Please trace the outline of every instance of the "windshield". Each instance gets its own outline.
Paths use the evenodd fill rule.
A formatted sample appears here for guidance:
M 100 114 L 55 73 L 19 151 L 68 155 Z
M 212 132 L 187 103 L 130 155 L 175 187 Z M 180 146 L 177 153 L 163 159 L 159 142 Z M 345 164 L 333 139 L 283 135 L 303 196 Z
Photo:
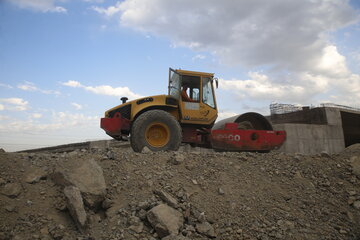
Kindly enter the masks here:
M 207 104 L 208 105 L 213 108 L 215 108 L 215 104 L 212 87 L 212 82 L 211 78 L 205 77 L 207 78 L 203 78 L 203 103 Z
M 170 69 L 169 76 L 169 95 L 173 96 L 174 98 L 179 99 L 180 97 L 180 91 L 181 82 L 180 75 L 174 71 L 175 70 Z

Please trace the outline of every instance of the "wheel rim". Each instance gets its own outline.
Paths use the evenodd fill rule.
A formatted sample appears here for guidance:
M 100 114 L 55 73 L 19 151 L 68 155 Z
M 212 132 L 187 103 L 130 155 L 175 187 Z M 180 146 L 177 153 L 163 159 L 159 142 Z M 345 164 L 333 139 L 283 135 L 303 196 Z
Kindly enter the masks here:
M 162 123 L 158 122 L 154 123 L 153 123 L 148 126 L 145 133 L 146 140 L 149 145 L 153 147 L 162 147 L 166 145 L 169 141 L 170 136 L 170 132 L 168 126 Z

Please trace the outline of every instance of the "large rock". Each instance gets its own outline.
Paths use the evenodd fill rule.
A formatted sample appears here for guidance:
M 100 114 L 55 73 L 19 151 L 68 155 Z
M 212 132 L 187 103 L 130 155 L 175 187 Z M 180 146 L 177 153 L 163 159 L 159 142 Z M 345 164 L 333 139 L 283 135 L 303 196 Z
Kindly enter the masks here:
M 179 165 L 184 162 L 185 158 L 183 154 L 175 152 L 173 156 L 170 158 L 170 162 L 175 165 Z
M 196 226 L 197 233 L 198 231 L 199 233 L 207 236 L 213 238 L 217 237 L 216 236 L 214 229 L 211 224 L 207 222 L 202 222 L 204 223 L 197 223 Z
M 159 196 L 162 200 L 170 206 L 175 208 L 178 207 L 178 201 L 172 196 L 168 193 L 162 190 L 158 191 L 160 190 L 155 190 L 154 193 Z
M 84 229 L 86 225 L 87 217 L 86 212 L 84 208 L 83 201 L 80 191 L 77 187 L 73 186 L 68 186 L 64 188 L 64 194 L 66 198 L 67 202 L 67 206 L 71 215 L 79 229 L 79 230 L 83 230 Z
M 174 235 L 178 235 L 179 230 L 182 226 L 184 220 L 182 214 L 178 211 L 172 208 L 165 204 L 161 204 L 157 206 L 148 211 L 147 216 L 147 218 L 151 225 L 153 226 L 157 233 L 160 238 L 166 237 L 167 236 L 171 234 Z
M 24 177 L 24 181 L 31 184 L 39 182 L 41 179 L 45 179 L 47 175 L 47 173 L 43 170 L 39 168 L 30 168 L 26 173 Z
M 7 183 L 3 188 L 1 193 L 11 198 L 15 198 L 20 195 L 23 189 L 21 184 L 17 183 Z
M 103 174 L 102 168 L 98 165 L 94 159 L 77 159 L 75 160 L 64 160 L 60 161 L 57 168 L 52 175 L 52 178 L 54 182 L 65 187 L 73 185 L 77 187 L 81 192 L 86 205 L 90 207 L 95 207 L 99 206 L 104 199 L 106 192 L 106 187 L 105 180 Z

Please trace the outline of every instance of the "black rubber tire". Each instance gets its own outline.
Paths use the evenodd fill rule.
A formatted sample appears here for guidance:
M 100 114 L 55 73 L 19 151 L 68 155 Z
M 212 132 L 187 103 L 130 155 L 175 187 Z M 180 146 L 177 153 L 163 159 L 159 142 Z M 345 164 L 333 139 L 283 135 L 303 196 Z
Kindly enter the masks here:
M 176 151 L 179 147 L 182 140 L 182 132 L 181 127 L 178 121 L 172 115 L 165 111 L 161 110 L 150 110 L 141 114 L 134 122 L 131 129 L 130 142 L 132 149 L 136 152 L 141 152 L 146 145 L 150 150 L 155 151 L 162 151 L 171 150 Z M 155 122 L 159 122 L 166 125 L 169 129 L 170 133 L 170 138 L 166 145 L 161 147 L 155 147 L 148 144 L 145 137 L 145 132 L 148 126 Z

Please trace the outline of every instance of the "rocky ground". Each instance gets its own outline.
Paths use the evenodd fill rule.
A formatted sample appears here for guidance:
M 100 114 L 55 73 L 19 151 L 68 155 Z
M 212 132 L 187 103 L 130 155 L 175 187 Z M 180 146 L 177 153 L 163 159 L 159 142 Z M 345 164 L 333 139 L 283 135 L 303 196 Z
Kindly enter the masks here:
M 81 149 L 65 153 L 0 153 L 0 239 L 140 239 L 144 240 L 229 239 L 360 239 L 360 143 L 349 147 L 339 154 L 331 155 L 324 153 L 312 156 L 274 152 L 264 154 L 258 153 L 240 153 L 158 152 L 134 153 L 129 148 Z

